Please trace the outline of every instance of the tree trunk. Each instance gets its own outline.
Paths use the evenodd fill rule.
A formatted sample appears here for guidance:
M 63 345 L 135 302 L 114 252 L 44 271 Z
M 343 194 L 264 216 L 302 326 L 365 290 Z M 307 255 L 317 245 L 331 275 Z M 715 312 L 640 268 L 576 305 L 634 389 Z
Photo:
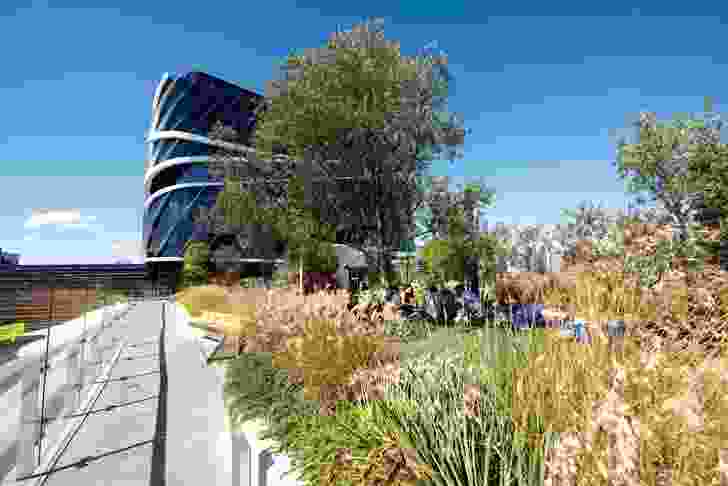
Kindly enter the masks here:
M 299 289 L 301 293 L 302 296 L 303 294 L 303 258 L 299 258 Z
M 471 290 L 477 295 L 479 295 L 479 267 L 478 263 L 477 258 L 473 258 L 470 262 L 470 274 L 469 285 Z
M 377 229 L 377 273 L 381 276 L 382 272 L 386 272 L 384 263 L 385 255 L 385 248 L 384 227 L 382 219 L 382 212 L 380 206 L 376 204 L 375 213 Z M 377 195 L 379 195 L 379 184 L 377 184 Z

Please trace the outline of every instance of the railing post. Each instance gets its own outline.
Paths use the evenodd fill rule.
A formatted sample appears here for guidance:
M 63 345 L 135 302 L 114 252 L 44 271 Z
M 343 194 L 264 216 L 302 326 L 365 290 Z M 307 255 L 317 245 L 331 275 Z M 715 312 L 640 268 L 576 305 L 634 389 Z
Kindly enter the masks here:
M 267 486 L 268 482 L 268 471 L 273 464 L 273 453 L 268 449 L 264 449 L 266 450 L 261 451 L 258 457 L 258 486 Z
M 82 382 L 82 362 L 81 358 L 83 342 L 80 342 L 77 349 L 70 352 L 67 358 L 66 368 L 67 376 L 67 383 L 73 386 L 74 390 L 71 397 L 72 408 L 75 410 L 80 401 Z
M 88 367 L 87 363 L 96 363 L 101 360 L 101 356 L 98 352 L 98 343 L 100 330 L 96 330 L 92 337 L 91 333 L 87 329 L 85 339 L 85 361 L 82 365 L 87 364 L 84 368 L 84 375 L 89 374 L 83 379 L 88 378 L 91 382 L 96 376 L 93 370 Z
M 50 335 L 51 329 L 54 324 L 53 294 L 55 286 L 55 279 L 53 275 L 51 275 L 51 281 L 53 285 L 49 285 L 51 294 L 50 309 L 49 308 L 50 321 L 46 330 L 46 344 L 44 360 L 42 366 L 43 380 L 43 384 L 41 396 L 40 411 L 40 432 L 38 438 L 38 463 L 40 463 L 41 457 L 43 450 L 43 439 L 45 435 L 46 427 L 45 413 L 46 409 L 46 393 L 48 378 L 48 372 L 50 368 L 49 358 L 50 342 Z
M 248 441 L 243 432 L 237 431 L 231 432 L 232 438 L 232 462 L 233 470 L 232 472 L 233 480 L 232 484 L 242 486 L 253 486 L 252 475 L 252 463 L 251 465 L 252 450 Z
M 16 469 L 17 477 L 31 474 L 34 470 L 38 463 L 38 457 L 36 453 L 36 445 L 40 446 L 39 435 L 41 431 L 39 401 L 41 366 L 42 360 L 27 367 L 21 379 L 21 395 L 19 407 L 18 447 L 17 452 Z

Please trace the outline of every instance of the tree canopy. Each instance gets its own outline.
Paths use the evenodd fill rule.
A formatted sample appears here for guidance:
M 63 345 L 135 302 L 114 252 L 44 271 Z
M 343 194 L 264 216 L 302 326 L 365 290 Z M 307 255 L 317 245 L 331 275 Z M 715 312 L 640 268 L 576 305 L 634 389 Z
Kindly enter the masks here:
M 616 163 L 621 178 L 630 177 L 629 192 L 637 193 L 646 190 L 653 200 L 660 201 L 665 208 L 673 217 L 682 237 L 686 236 L 688 227 L 694 220 L 698 210 L 705 202 L 704 185 L 699 183 L 702 179 L 695 177 L 699 166 L 703 174 L 710 172 L 708 168 L 720 158 L 720 127 L 694 117 L 690 118 L 681 117 L 667 123 L 658 123 L 654 113 L 644 112 L 636 124 L 639 130 L 639 142 L 631 144 L 620 141 L 618 149 L 618 157 Z M 640 197 L 637 202 L 644 203 L 645 199 Z
M 325 48 L 311 50 L 304 56 L 289 56 L 286 63 L 287 79 L 272 92 L 258 115 L 254 144 L 259 156 L 265 158 L 284 152 L 302 168 L 302 173 L 318 177 L 317 182 L 307 180 L 307 205 L 318 205 L 323 220 L 338 227 L 347 227 L 347 242 L 368 254 L 368 248 L 377 247 L 379 269 L 385 263 L 380 255 L 399 245 L 400 240 L 411 233 L 413 212 L 423 198 L 414 177 L 425 173 L 428 161 L 446 152 L 453 157 L 457 156 L 457 147 L 463 143 L 465 131 L 454 116 L 446 114 L 441 110 L 446 93 L 441 67 L 447 60 L 442 57 L 404 57 L 397 44 L 385 40 L 382 31 L 367 23 L 346 32 L 335 32 Z

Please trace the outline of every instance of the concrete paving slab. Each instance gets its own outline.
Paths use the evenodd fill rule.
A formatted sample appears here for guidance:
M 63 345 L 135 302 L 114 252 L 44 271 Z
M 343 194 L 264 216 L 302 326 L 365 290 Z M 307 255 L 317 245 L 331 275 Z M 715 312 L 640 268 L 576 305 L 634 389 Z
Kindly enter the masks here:
M 150 461 L 152 454 L 152 447 L 150 443 L 114 455 L 108 456 L 97 462 L 92 462 L 87 466 L 81 469 L 71 468 L 55 473 L 47 486 L 135 486 L 148 485 L 151 468 Z
M 134 446 L 154 439 L 158 402 L 158 398 L 146 399 L 159 394 L 159 374 L 132 377 L 124 381 L 108 381 L 90 410 L 101 410 L 88 415 L 76 433 L 61 451 L 57 460 L 46 465 L 46 469 L 59 469 L 48 476 L 44 486 L 64 486 L 70 484 L 148 484 L 152 454 L 151 444 Z M 159 352 L 152 344 L 158 339 L 161 326 L 161 303 L 139 305 L 127 323 L 113 330 L 113 334 L 124 339 L 119 357 L 107 377 L 112 379 L 136 375 L 159 370 L 159 356 L 148 358 L 138 356 Z M 90 461 L 83 467 L 68 467 L 87 457 L 92 457 L 104 455 Z M 39 486 L 38 480 L 28 479 L 15 484 Z M 144 343 L 144 347 L 128 347 L 126 344 Z M 100 360 L 105 361 L 110 357 L 102 354 Z M 104 409 L 112 405 L 122 405 L 108 410 Z M 127 403 L 135 400 L 144 400 L 134 403 Z M 128 356 L 137 359 L 125 360 Z

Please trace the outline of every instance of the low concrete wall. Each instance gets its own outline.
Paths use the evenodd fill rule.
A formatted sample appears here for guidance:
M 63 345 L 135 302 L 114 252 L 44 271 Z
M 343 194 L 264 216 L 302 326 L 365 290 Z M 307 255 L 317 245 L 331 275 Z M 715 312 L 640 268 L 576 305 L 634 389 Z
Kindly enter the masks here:
M 167 318 L 168 336 L 177 336 L 169 339 L 167 352 L 169 381 L 168 400 L 170 407 L 168 411 L 167 456 L 167 484 L 209 483 L 218 486 L 301 486 L 302 483 L 293 481 L 289 478 L 281 479 L 281 475 L 287 471 L 288 459 L 284 456 L 272 456 L 272 466 L 266 467 L 270 457 L 266 449 L 272 444 L 256 439 L 261 426 L 261 421 L 250 421 L 240 429 L 235 429 L 230 422 L 224 400 L 224 385 L 227 366 L 220 362 L 207 365 L 206 361 L 213 348 L 207 340 L 202 338 L 204 332 L 189 325 L 190 317 L 179 304 L 168 308 Z M 187 405 L 180 409 L 181 402 Z

